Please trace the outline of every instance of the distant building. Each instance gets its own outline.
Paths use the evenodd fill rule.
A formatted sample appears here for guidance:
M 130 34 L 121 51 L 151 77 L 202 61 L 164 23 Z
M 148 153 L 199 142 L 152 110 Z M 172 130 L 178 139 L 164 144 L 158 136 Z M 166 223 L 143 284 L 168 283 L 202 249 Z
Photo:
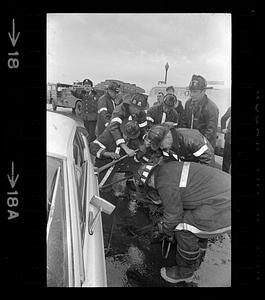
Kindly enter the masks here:
M 116 82 L 121 85 L 120 86 L 121 93 L 145 93 L 145 90 L 139 87 L 134 84 L 124 82 L 119 80 L 110 79 L 99 83 L 95 86 L 96 89 L 105 90 L 110 82 Z

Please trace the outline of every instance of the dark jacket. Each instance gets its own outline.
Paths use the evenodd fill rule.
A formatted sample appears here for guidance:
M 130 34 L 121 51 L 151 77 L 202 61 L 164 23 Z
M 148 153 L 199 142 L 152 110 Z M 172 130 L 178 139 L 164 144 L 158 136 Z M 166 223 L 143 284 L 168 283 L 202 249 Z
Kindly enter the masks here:
M 216 141 L 217 129 L 218 123 L 219 111 L 215 103 L 212 101 L 205 95 L 203 99 L 198 104 L 194 106 L 189 98 L 185 104 L 185 109 L 182 117 L 181 126 L 186 128 L 197 129 L 206 137 L 215 149 Z
M 174 108 L 177 113 L 178 113 L 179 119 L 179 124 L 181 121 L 184 110 L 184 108 L 182 104 L 182 101 L 178 99 L 177 102 L 176 106 Z M 178 125 L 181 126 L 181 124 Z
M 162 219 L 169 231 L 178 230 L 187 230 L 195 234 L 200 237 L 208 237 L 225 232 L 230 231 L 231 221 L 231 175 L 218 169 L 191 162 L 184 162 L 172 161 L 158 166 L 155 171 L 155 185 L 163 204 L 164 210 Z
M 99 136 L 104 130 L 108 125 L 110 121 L 112 113 L 115 107 L 115 105 L 114 101 L 107 92 L 104 95 L 99 98 L 98 103 L 98 117 L 96 129 L 96 135 Z
M 178 123 L 179 119 L 178 113 L 177 113 L 175 109 L 172 109 L 168 112 L 167 113 L 163 111 L 163 104 L 159 104 L 161 105 L 157 105 L 153 106 L 147 110 L 147 115 L 148 127 L 151 127 L 152 125 L 159 124 L 166 122 L 171 122 Z
M 114 139 L 117 146 L 123 143 L 125 143 L 122 132 L 125 125 L 129 120 L 133 120 L 137 121 L 141 131 L 141 136 L 143 136 L 146 132 L 147 124 L 146 117 L 146 113 L 142 110 L 139 115 L 137 115 L 131 116 L 128 108 L 129 104 L 125 103 L 121 103 L 120 105 L 116 106 L 112 114 L 111 120 L 110 123 L 110 131 Z
M 101 167 L 106 164 L 112 161 L 112 159 L 103 156 L 104 152 L 114 152 L 119 153 L 121 157 L 125 155 L 126 155 L 125 151 L 120 147 L 116 145 L 111 133 L 110 132 L 110 128 L 109 125 L 97 139 L 90 143 L 90 153 L 96 157 L 95 164 L 96 167 Z M 118 163 L 117 164 L 113 170 L 113 173 L 123 170 L 125 172 L 129 171 L 134 172 L 139 168 L 139 164 L 138 161 L 133 158 L 125 158 L 124 160 Z M 102 174 L 101 174 L 99 178 L 101 179 L 103 177 L 107 170 Z M 128 143 L 133 142 L 135 141 L 130 139 Z M 136 141 L 136 145 L 140 144 Z
M 195 129 L 181 128 L 171 128 L 170 132 L 171 131 L 173 139 L 173 144 L 169 152 L 162 151 L 164 156 L 173 156 L 173 154 L 176 154 L 178 158 L 183 161 L 189 161 L 198 162 L 206 165 L 213 166 L 215 165 L 214 152 L 213 148 L 209 142 L 199 131 Z
M 229 107 L 225 114 L 222 116 L 221 121 L 221 130 L 225 129 L 226 127 L 226 123 L 229 118 L 229 120 L 227 128 L 227 133 L 225 135 L 225 140 L 229 143 L 231 144 L 231 107 Z
M 84 90 L 83 90 L 80 92 L 73 91 L 73 95 L 76 97 L 81 99 L 82 105 L 82 109 L 81 116 L 83 120 L 92 121 L 96 121 L 97 119 L 97 114 L 98 116 L 97 110 L 98 100 L 100 96 L 99 95 L 96 90 L 95 91 L 94 89 L 89 92 L 87 92 Z

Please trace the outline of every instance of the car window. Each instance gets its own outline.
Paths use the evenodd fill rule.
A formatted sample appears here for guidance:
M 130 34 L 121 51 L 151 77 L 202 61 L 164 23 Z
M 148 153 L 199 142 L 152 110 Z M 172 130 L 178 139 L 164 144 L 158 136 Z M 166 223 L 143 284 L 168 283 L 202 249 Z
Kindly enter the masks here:
M 47 229 L 47 286 L 69 286 L 68 273 L 68 263 L 67 240 L 65 207 L 64 188 L 64 183 L 62 173 L 62 161 L 56 158 L 48 157 L 47 170 L 47 186 L 48 190 L 47 197 L 48 195 L 47 204 L 47 214 L 49 214 L 49 218 L 48 218 L 50 225 Z M 57 189 L 55 185 L 58 167 L 61 167 Z M 52 204 L 52 196 L 55 192 L 54 202 Z
M 73 143 L 73 154 L 75 162 L 76 165 L 80 167 L 81 167 L 84 162 L 84 152 L 83 150 L 84 146 L 82 145 L 82 141 L 80 141 L 80 138 L 77 132 L 76 132 Z

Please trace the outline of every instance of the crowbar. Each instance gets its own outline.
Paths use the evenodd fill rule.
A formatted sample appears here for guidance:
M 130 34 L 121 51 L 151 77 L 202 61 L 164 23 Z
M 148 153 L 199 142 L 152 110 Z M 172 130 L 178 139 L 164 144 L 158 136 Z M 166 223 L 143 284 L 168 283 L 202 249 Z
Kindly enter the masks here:
M 164 255 L 165 241 L 167 239 L 163 239 L 161 248 L 162 256 L 163 258 L 167 259 L 171 246 L 171 241 L 168 241 L 168 244 L 166 253 Z

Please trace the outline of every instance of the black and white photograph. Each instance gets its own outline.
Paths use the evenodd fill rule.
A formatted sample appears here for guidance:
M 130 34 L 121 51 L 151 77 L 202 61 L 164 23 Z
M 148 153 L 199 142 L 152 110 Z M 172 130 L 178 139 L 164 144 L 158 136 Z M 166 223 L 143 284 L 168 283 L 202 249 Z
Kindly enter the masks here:
M 233 171 L 231 156 L 231 122 L 232 26 L 231 13 L 46 13 L 46 126 L 47 182 L 46 223 L 47 287 L 231 287 L 231 175 Z

